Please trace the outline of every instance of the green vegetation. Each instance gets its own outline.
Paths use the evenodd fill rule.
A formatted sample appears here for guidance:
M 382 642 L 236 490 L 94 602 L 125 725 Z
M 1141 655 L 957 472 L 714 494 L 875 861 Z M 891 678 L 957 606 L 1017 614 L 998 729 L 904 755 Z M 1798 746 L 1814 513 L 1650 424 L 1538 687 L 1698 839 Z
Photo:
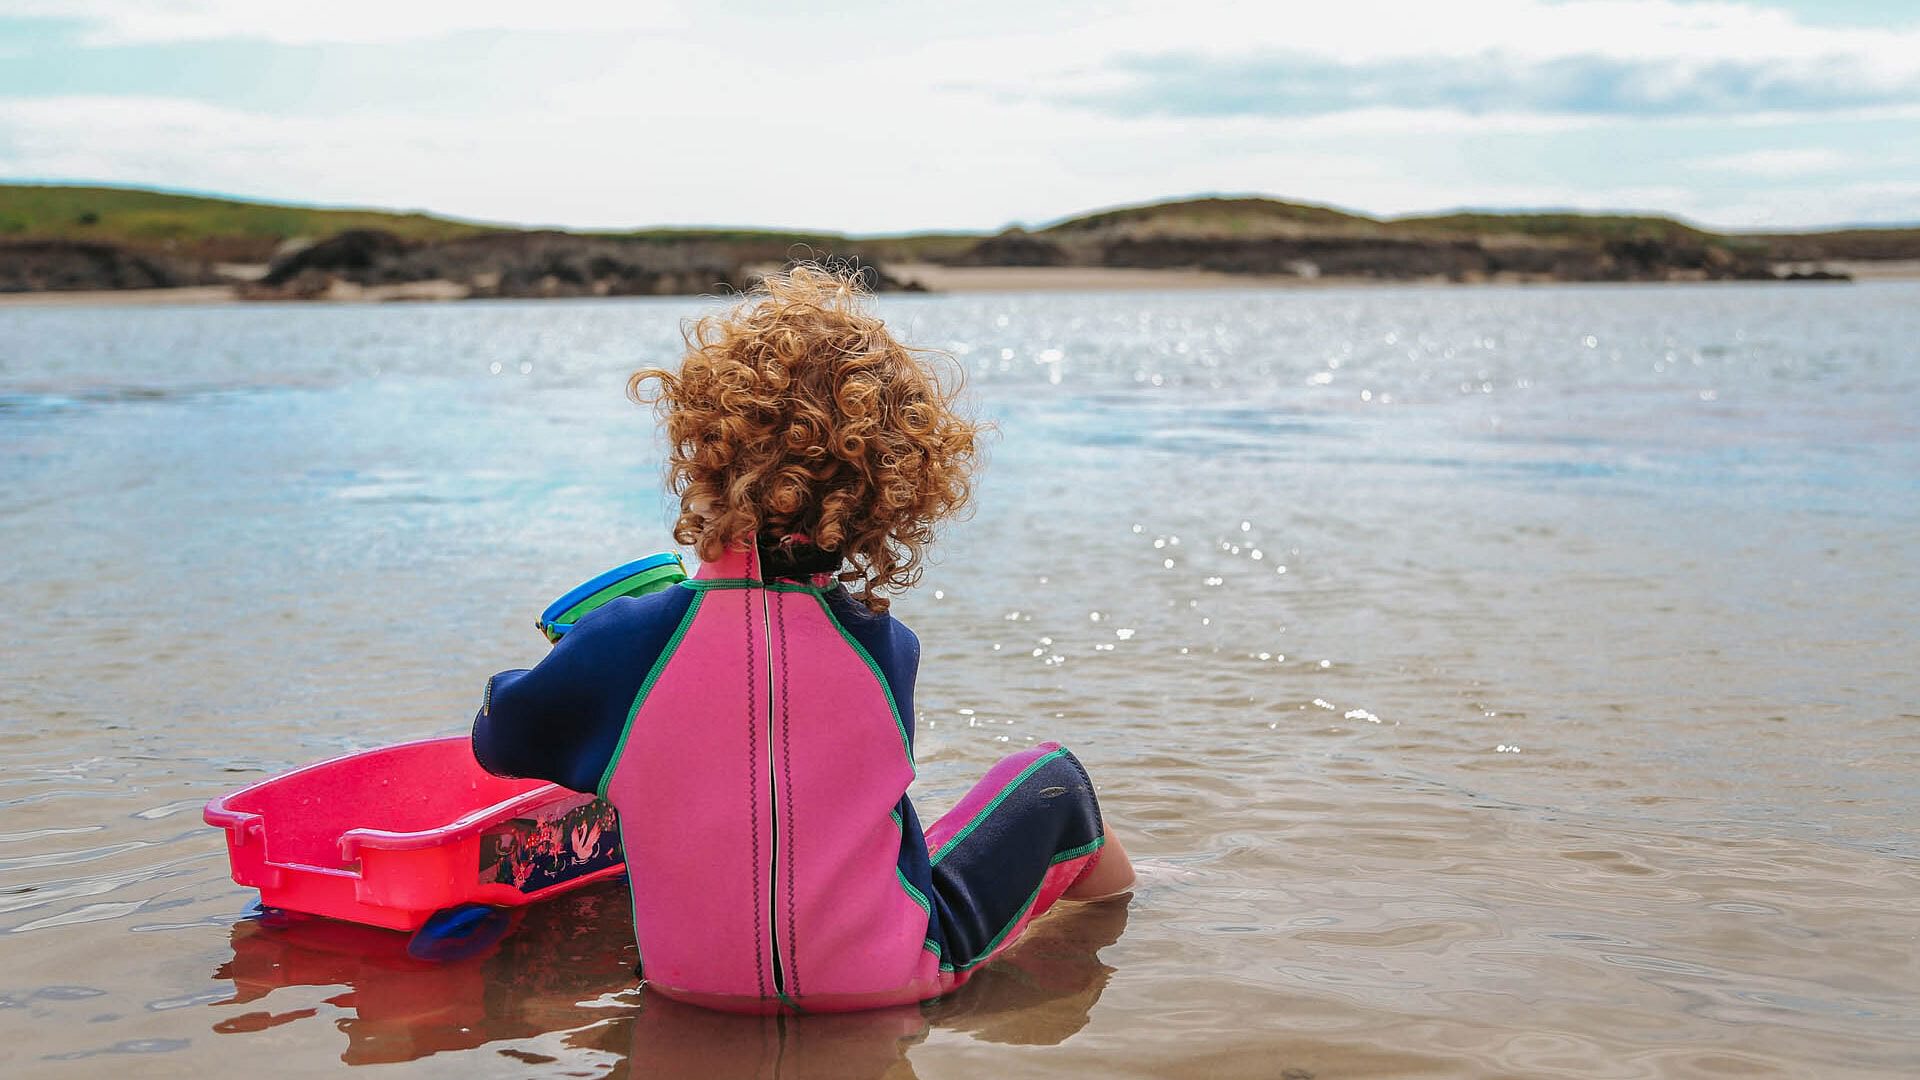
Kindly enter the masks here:
M 582 234 L 664 243 L 701 242 L 744 244 L 796 243 L 828 246 L 844 243 L 844 235 L 828 233 L 806 233 L 736 228 L 656 228 L 633 230 L 573 230 Z
M 712 243 L 775 260 L 791 256 L 820 255 L 849 255 L 882 263 L 902 263 L 934 261 L 958 256 L 981 241 L 981 234 L 955 233 L 930 233 L 864 237 L 833 233 L 714 228 L 655 228 L 626 231 L 589 232 L 584 235 L 605 236 L 663 244 Z
M 1465 212 L 1444 215 L 1397 218 L 1387 223 L 1387 227 L 1397 232 L 1431 235 L 1440 233 L 1480 237 L 1512 234 L 1534 238 L 1580 240 L 1658 239 L 1670 242 L 1718 239 L 1716 235 L 1670 218 L 1650 216 L 1568 213 L 1503 213 Z
M 1667 217 L 1560 212 L 1538 213 L 1467 212 L 1388 219 L 1376 219 L 1323 206 L 1263 198 L 1200 198 L 1125 207 L 1079 216 L 1044 227 L 1039 234 L 1071 234 L 1097 231 L 1151 233 L 1170 235 L 1253 236 L 1277 232 L 1322 231 L 1382 231 L 1411 236 L 1522 236 L 1538 239 L 1592 240 L 1645 239 L 1707 241 L 1719 236 Z
M 1224 236 L 1246 236 L 1299 230 L 1303 226 L 1327 229 L 1377 229 L 1381 223 L 1374 219 L 1323 206 L 1256 197 L 1230 198 L 1212 197 L 1123 207 L 1070 218 L 1044 227 L 1038 232 L 1045 234 L 1103 231 Z
M 1920 228 L 1850 229 L 1811 234 L 1778 234 L 1744 237 L 1746 241 L 1765 245 L 1779 257 L 1792 260 L 1847 259 L 1872 260 L 1920 260 Z
M 982 238 L 981 234 L 967 233 L 920 233 L 856 238 L 850 247 L 864 257 L 886 262 L 936 262 L 957 258 L 978 244 Z
M 109 187 L 0 184 L 0 240 L 46 239 L 111 243 L 134 249 L 221 261 L 264 262 L 285 241 L 297 238 L 321 239 L 349 229 L 380 229 L 414 241 L 442 241 L 513 230 L 509 227 L 466 222 L 427 214 L 308 207 Z M 591 230 L 586 233 L 666 244 L 700 242 L 777 249 L 798 245 L 833 253 L 848 250 L 856 241 L 837 233 L 731 228 L 652 228 L 629 230 Z M 963 250 L 980 238 L 970 234 L 933 233 L 859 239 L 858 249 L 875 257 L 909 260 Z
M 163 251 L 185 256 L 234 261 L 264 261 L 281 242 L 296 237 L 325 237 L 347 229 L 380 228 L 411 239 L 443 240 L 491 231 L 491 227 L 421 214 L 348 209 L 324 209 L 223 199 L 133 189 L 47 185 L 0 185 L 0 239 L 54 239 L 114 243 L 138 250 Z

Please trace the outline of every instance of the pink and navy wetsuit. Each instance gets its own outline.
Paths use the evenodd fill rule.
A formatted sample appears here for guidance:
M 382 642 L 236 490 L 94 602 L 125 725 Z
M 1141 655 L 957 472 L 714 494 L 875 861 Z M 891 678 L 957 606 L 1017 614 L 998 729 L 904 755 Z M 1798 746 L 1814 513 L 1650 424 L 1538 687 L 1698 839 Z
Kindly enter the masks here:
M 920 649 L 915 635 L 889 615 L 873 615 L 827 576 L 795 564 L 763 574 L 781 555 L 742 548 L 664 592 L 613 601 L 582 619 L 537 667 L 495 675 L 474 728 L 475 757 L 493 773 L 546 779 L 609 799 L 617 809 L 631 877 L 634 921 L 646 984 L 675 998 L 735 1011 L 844 1010 L 915 1002 L 947 993 L 1007 946 L 1099 858 L 1103 835 L 1100 813 L 1084 768 L 1066 749 L 1050 742 L 1001 760 L 954 809 L 924 831 L 906 791 L 914 777 L 912 689 Z

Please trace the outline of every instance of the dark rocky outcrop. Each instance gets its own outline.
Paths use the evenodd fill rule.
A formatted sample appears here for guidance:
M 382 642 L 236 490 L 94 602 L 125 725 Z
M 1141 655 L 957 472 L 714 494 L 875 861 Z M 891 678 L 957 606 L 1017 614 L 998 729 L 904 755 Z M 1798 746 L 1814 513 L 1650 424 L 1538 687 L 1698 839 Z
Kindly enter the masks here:
M 207 265 L 149 253 L 131 252 L 115 244 L 60 240 L 0 241 L 0 292 L 20 292 L 163 288 L 211 284 L 220 280 Z
M 542 231 L 481 236 L 413 249 L 383 261 L 367 274 L 367 283 L 380 284 L 443 279 L 471 285 L 475 296 L 490 297 L 659 295 L 708 292 L 736 284 L 741 275 L 739 261 L 727 252 L 699 244 L 661 244 L 637 240 Z
M 1100 246 L 1101 265 L 1153 269 L 1188 268 L 1230 273 L 1311 276 L 1359 276 L 1404 279 L 1443 276 L 1456 277 L 1485 270 L 1485 256 L 1472 241 L 1405 240 L 1391 237 L 1339 237 L 1207 238 L 1150 237 L 1112 240 Z
M 1570 239 L 1521 236 L 1412 235 L 1346 226 L 1324 229 L 1289 224 L 1286 228 L 1248 235 L 1226 235 L 1159 229 L 1074 229 L 1035 235 L 1013 230 L 988 238 L 944 262 L 967 266 L 1067 266 L 1202 270 L 1222 273 L 1391 280 L 1491 280 L 1627 281 L 1769 279 L 1775 276 L 1765 258 L 1687 237 L 1639 236 Z
M 276 263 L 258 288 L 247 290 L 251 299 L 301 298 L 328 295 L 337 281 L 359 287 L 395 286 L 444 281 L 473 297 L 554 297 L 646 295 L 700 293 L 736 285 L 743 277 L 739 258 L 715 245 L 650 242 L 631 238 L 590 236 L 551 231 L 492 233 L 432 244 L 411 244 L 396 236 L 371 230 L 354 230 L 315 244 Z
M 1823 269 L 1813 269 L 1811 270 L 1791 270 L 1779 276 L 1780 280 L 1798 282 L 1850 282 L 1854 279 L 1847 273 Z
M 1035 236 L 1022 229 L 1014 228 L 984 239 L 948 262 L 953 265 L 1021 267 L 1049 267 L 1071 265 L 1074 256 L 1059 242 Z
M 393 233 L 374 229 L 353 229 L 344 231 L 319 242 L 296 248 L 272 261 L 260 283 L 269 286 L 283 285 L 310 271 L 347 274 L 372 270 L 382 259 L 403 254 L 413 245 Z
M 925 292 L 925 287 L 916 282 L 903 282 L 885 271 L 880 265 L 856 255 L 810 255 L 805 257 L 790 258 L 781 267 L 788 270 L 803 264 L 822 266 L 837 273 L 848 274 L 858 279 L 862 288 L 873 293 L 894 291 Z M 749 284 L 759 276 L 753 275 Z
M 1785 262 L 1814 262 L 1827 260 L 1902 261 L 1920 260 L 1920 228 L 1852 229 L 1820 233 L 1755 235 L 1744 239 L 1764 245 L 1771 258 Z
M 566 297 L 696 294 L 748 287 L 759 275 L 755 268 L 791 265 L 787 244 L 722 239 L 682 239 L 574 234 L 556 231 L 498 232 L 429 244 L 411 243 L 392 234 L 354 229 L 292 253 L 275 263 L 261 283 L 244 294 L 253 299 L 317 298 L 337 294 L 339 283 L 363 289 L 444 283 L 458 290 L 455 294 L 478 298 Z M 882 291 L 904 287 L 877 266 L 852 256 L 812 255 L 808 257 L 856 273 L 871 290 Z

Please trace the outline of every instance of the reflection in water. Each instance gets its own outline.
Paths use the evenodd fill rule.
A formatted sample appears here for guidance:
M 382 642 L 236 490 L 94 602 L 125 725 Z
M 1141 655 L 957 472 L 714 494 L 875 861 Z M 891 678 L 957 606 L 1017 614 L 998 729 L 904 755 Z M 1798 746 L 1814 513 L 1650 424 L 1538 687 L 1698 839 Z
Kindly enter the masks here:
M 966 1032 L 983 1041 L 1013 1045 L 1056 1045 L 1082 1029 L 1114 969 L 1100 962 L 1097 951 L 1116 942 L 1127 924 L 1128 901 L 1119 900 L 1097 903 L 1060 905 L 1058 915 L 1037 920 L 998 961 L 976 974 L 960 991 L 927 1006 L 929 1022 L 941 1028 Z
M 354 1065 L 403 1062 L 441 1053 L 562 1033 L 568 1049 L 602 1051 L 622 1060 L 613 1073 L 668 1077 L 911 1077 L 905 1054 L 935 1027 L 971 1034 L 982 1041 L 1021 1045 L 1056 1045 L 1082 1029 L 1114 970 L 1100 962 L 1097 952 L 1118 939 L 1127 921 L 1127 901 L 1064 905 L 1029 928 L 1016 945 L 956 993 L 927 1005 L 849 1014 L 769 1017 L 731 1015 L 689 1006 L 635 989 L 626 885 L 618 881 L 523 909 L 514 931 L 484 954 L 448 964 L 427 962 L 408 956 L 406 935 L 324 919 L 280 915 L 239 921 L 231 930 L 232 957 L 214 975 L 233 984 L 233 993 L 216 1007 L 262 1003 L 277 989 L 296 986 L 345 987 L 324 1002 L 345 1012 L 335 1024 L 349 1039 L 341 1060 Z M 250 1033 L 319 1017 L 314 1006 L 279 1012 L 264 1008 L 229 1016 L 212 1027 L 223 1036 Z M 499 1053 L 531 1065 L 553 1059 L 523 1047 L 505 1047 Z
M 496 1040 L 524 1038 L 581 1026 L 597 1018 L 577 1003 L 631 987 L 634 952 L 629 935 L 613 935 L 600 928 L 621 926 L 627 911 L 625 887 L 584 889 L 551 903 L 526 908 L 518 926 L 494 948 L 470 959 L 443 964 L 418 960 L 407 954 L 407 935 L 331 920 L 293 916 L 241 921 L 231 929 L 232 959 L 214 973 L 234 983 L 234 996 L 219 1006 L 259 1001 L 283 986 L 343 986 L 347 989 L 325 1002 L 349 1013 L 336 1023 L 350 1041 L 341 1059 L 352 1065 L 412 1060 L 442 1051 L 468 1049 Z M 213 1028 L 223 1035 L 255 1031 L 315 1016 L 318 1010 L 310 1008 L 279 1014 L 266 1009 L 227 1018 Z
M 864 1012 L 786 1017 L 727 1014 L 679 1003 L 657 994 L 645 994 L 639 1007 L 610 1030 L 584 1033 L 595 1047 L 624 1054 L 625 1059 L 612 1075 L 685 1080 L 716 1080 L 739 1077 L 743 1080 L 870 1080 L 914 1077 L 906 1052 L 925 1037 L 930 1028 L 920 1006 L 910 1006 Z

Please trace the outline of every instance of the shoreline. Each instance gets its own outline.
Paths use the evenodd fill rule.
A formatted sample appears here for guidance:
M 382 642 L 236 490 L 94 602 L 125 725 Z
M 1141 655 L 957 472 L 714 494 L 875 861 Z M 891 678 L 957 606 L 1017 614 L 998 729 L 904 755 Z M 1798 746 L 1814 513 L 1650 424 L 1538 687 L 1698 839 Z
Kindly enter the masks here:
M 1022 292 L 1089 291 L 1184 291 L 1210 289 L 1297 289 L 1363 287 L 1471 287 L 1489 285 L 1571 286 L 1615 284 L 1646 285 L 1764 284 L 1769 282 L 1671 281 L 1634 282 L 1504 279 L 1458 282 L 1441 277 L 1397 280 L 1352 276 L 1305 278 L 1292 275 L 1239 274 L 1195 269 L 1148 269 L 1101 267 L 958 267 L 927 263 L 900 263 L 887 266 L 890 277 L 923 286 L 929 295 Z M 466 299 L 469 289 L 452 281 L 428 281 L 389 286 L 360 287 L 337 283 L 325 296 L 298 300 L 253 301 L 242 298 L 240 284 L 149 289 L 46 291 L 0 293 L 0 308 L 239 304 L 244 303 L 312 303 L 333 304 L 448 301 Z M 1855 282 L 1920 281 L 1920 260 L 1854 261 L 1824 263 L 1825 268 L 1850 274 Z
M 82 290 L 62 291 L 52 290 L 0 293 L 0 308 L 17 307 L 49 307 L 144 306 L 160 304 L 218 304 L 238 302 L 237 287 L 229 285 L 189 286 L 173 288 Z

